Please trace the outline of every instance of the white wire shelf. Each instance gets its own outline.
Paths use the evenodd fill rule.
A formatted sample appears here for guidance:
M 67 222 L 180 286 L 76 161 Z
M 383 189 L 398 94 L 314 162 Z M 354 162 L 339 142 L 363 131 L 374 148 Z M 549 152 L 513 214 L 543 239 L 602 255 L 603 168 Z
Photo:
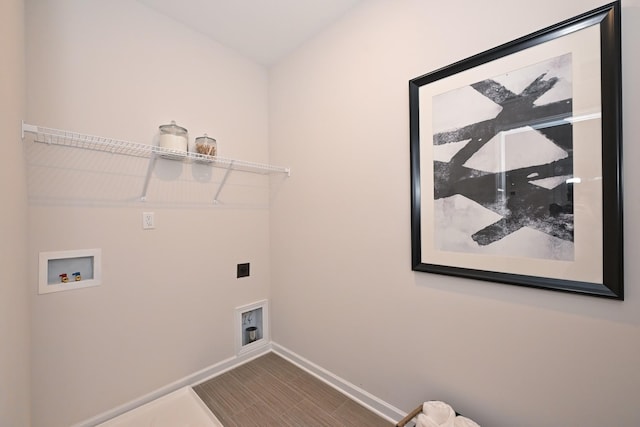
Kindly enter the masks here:
M 71 147 L 128 156 L 148 158 L 150 161 L 142 193 L 141 200 L 145 200 L 149 182 L 157 157 L 178 161 L 207 164 L 213 167 L 227 169 L 225 174 L 214 197 L 214 202 L 218 203 L 218 197 L 231 171 L 240 171 L 266 175 L 273 174 L 284 174 L 290 177 L 290 168 L 240 160 L 170 149 L 153 145 L 84 134 L 75 132 L 33 125 L 22 122 L 22 138 L 25 139 L 25 133 L 30 133 L 34 135 L 34 142 L 52 145 Z
M 155 154 L 167 159 L 186 161 L 194 161 L 202 163 L 208 163 L 214 167 L 264 174 L 282 173 L 290 176 L 290 168 L 239 160 L 169 149 L 153 145 L 83 134 L 75 132 L 27 124 L 23 122 L 23 139 L 25 132 L 33 133 L 35 137 L 35 142 L 86 149 L 123 155 L 149 158 Z

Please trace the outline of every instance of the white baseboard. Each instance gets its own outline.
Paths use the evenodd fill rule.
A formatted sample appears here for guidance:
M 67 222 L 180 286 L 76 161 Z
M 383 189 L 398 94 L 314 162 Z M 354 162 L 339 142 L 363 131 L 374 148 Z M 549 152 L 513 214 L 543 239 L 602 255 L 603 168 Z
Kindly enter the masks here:
M 272 351 L 282 357 L 321 380 L 343 394 L 385 419 L 394 424 L 404 417 L 406 413 L 378 398 L 357 386 L 343 379 L 299 355 L 276 343 L 270 342 L 261 347 L 242 354 L 229 358 L 165 386 L 141 397 L 72 426 L 73 427 L 93 427 L 182 388 L 188 386 L 194 386 Z
M 219 375 L 247 362 L 271 351 L 271 345 L 268 343 L 265 345 L 237 356 L 231 357 L 172 383 L 136 399 L 84 421 L 74 425 L 71 427 L 92 427 L 116 417 L 136 408 L 182 388 L 186 386 L 194 386 L 211 378 Z
M 407 415 L 406 413 L 353 384 L 343 379 L 297 354 L 276 343 L 272 342 L 271 345 L 273 352 L 279 355 L 313 375 L 353 400 L 375 413 L 394 424 Z

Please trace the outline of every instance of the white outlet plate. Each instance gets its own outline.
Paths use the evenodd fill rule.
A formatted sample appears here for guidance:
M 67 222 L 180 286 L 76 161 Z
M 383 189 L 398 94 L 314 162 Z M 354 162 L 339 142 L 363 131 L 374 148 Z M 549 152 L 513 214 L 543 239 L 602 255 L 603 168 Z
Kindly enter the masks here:
M 153 229 L 155 228 L 155 224 L 154 213 L 152 212 L 143 212 L 142 217 L 142 228 L 145 229 Z

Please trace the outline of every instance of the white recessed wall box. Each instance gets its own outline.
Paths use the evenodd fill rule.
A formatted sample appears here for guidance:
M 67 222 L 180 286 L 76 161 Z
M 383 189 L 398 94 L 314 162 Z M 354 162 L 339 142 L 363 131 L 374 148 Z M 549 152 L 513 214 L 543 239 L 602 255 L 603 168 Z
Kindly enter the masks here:
M 236 353 L 239 355 L 266 345 L 270 342 L 269 329 L 268 300 L 263 300 L 254 303 L 236 308 L 235 321 Z
M 41 294 L 85 288 L 95 286 L 101 285 L 101 249 L 86 249 L 84 250 L 58 251 L 52 252 L 41 252 L 39 255 L 39 284 L 38 293 Z

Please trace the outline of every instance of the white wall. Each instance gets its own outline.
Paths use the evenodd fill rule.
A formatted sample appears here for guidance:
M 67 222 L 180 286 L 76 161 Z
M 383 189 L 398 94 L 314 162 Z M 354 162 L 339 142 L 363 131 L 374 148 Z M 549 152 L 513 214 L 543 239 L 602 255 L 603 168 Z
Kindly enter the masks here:
M 220 196 L 222 204 L 214 207 L 211 201 L 224 170 L 193 167 L 161 159 L 153 174 L 146 203 L 138 202 L 147 165 L 145 160 L 28 143 L 29 209 L 29 289 L 33 311 L 33 426 L 67 426 L 116 407 L 234 355 L 234 308 L 268 297 L 269 279 L 268 178 L 233 173 Z M 159 126 L 173 120 L 188 128 L 191 139 L 206 132 L 217 140 L 221 156 L 259 162 L 268 162 L 267 70 L 134 1 L 32 0 L 27 1 L 27 118 L 29 123 L 151 144 Z M 40 251 L 102 248 L 103 286 L 75 291 L 37 295 L 37 258 Z M 156 230 L 142 231 L 142 211 L 155 211 Z M 251 262 L 251 277 L 236 280 L 236 263 Z
M 374 0 L 366 3 L 270 71 L 270 152 L 273 163 L 289 164 L 296 173 L 275 198 L 271 209 L 272 309 L 272 340 L 407 412 L 427 399 L 441 399 L 488 427 L 640 425 L 637 409 L 640 381 L 637 359 L 640 349 L 640 293 L 636 284 L 640 278 L 638 235 L 640 171 L 629 161 L 640 157 L 640 149 L 635 141 L 640 125 L 634 118 L 640 113 L 639 59 L 635 42 L 640 36 L 640 3 L 636 0 L 623 1 L 623 70 L 624 88 L 626 301 L 620 302 L 569 294 L 411 272 L 408 83 L 410 79 L 605 4 L 598 0 L 561 2 L 546 0 L 525 3 L 502 0 L 428 3 L 420 0 Z
M 0 129 L 2 152 L 0 159 L 0 197 L 2 201 L 0 211 L 0 270 L 6 273 L 0 284 L 0 385 L 0 426 L 30 426 L 30 394 L 29 300 L 27 292 L 27 249 L 25 237 L 27 230 L 26 176 L 19 122 L 24 118 L 25 109 L 24 4 L 23 0 L 9 0 L 0 3 L 0 50 L 3 56 L 3 64 L 0 73 Z

